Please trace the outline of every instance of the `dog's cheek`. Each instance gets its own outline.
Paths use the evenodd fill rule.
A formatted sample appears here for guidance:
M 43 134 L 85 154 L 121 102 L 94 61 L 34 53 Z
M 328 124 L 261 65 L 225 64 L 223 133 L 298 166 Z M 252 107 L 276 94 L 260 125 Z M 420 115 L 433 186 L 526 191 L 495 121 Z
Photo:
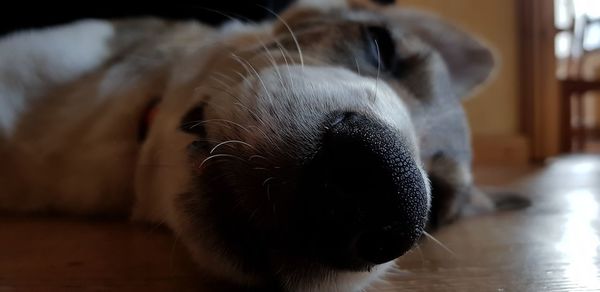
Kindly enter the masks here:
M 456 208 L 452 208 L 455 204 L 456 199 L 459 194 L 450 184 L 438 176 L 430 174 L 429 177 L 431 185 L 432 199 L 430 214 L 428 225 L 429 229 L 435 229 L 450 222 L 456 216 L 457 212 Z
M 428 174 L 431 184 L 432 200 L 429 227 L 434 228 L 447 224 L 458 218 L 463 212 L 467 205 L 471 203 L 474 189 L 476 190 L 473 185 L 470 169 L 465 163 L 458 160 L 443 152 L 439 152 L 432 157 L 428 162 Z

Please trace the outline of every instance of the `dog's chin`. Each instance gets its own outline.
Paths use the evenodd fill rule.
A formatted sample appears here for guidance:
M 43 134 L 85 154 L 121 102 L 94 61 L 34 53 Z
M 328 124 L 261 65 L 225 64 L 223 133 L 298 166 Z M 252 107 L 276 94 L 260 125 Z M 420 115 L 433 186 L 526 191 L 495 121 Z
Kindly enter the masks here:
M 204 209 L 205 205 L 192 194 L 187 194 L 182 201 L 187 211 L 180 214 L 188 214 L 181 220 L 180 237 L 190 250 L 201 271 L 232 288 L 227 290 L 239 291 L 361 291 L 375 281 L 383 276 L 385 272 L 392 267 L 393 261 L 377 265 L 359 262 L 341 266 L 331 263 L 330 259 L 323 258 L 300 251 L 294 252 L 294 246 L 274 251 L 267 247 L 272 245 L 265 243 L 265 236 L 256 231 L 256 226 L 227 211 L 216 218 L 214 202 L 211 210 Z
M 217 289 L 213 291 L 257 291 L 286 292 L 304 291 L 325 292 L 342 292 L 364 291 L 379 280 L 383 279 L 387 271 L 393 269 L 394 261 L 378 265 L 364 266 L 360 269 L 339 269 L 314 261 L 297 261 L 284 257 L 277 259 L 265 258 L 263 264 L 268 262 L 274 264 L 268 272 L 262 264 L 249 263 L 244 259 L 235 257 L 231 252 L 221 248 L 216 248 L 210 242 L 196 236 L 188 236 L 182 235 L 181 238 L 191 252 L 195 260 L 199 265 L 199 269 L 210 282 L 224 288 Z M 257 265 L 254 270 L 253 265 Z
M 302 273 L 295 272 L 288 274 L 292 276 L 284 276 L 281 280 L 283 291 L 331 291 L 335 292 L 340 291 L 363 291 L 379 280 L 381 280 L 385 275 L 394 265 L 394 261 L 373 266 L 366 270 L 362 271 L 354 271 L 340 270 L 328 268 L 311 268 Z

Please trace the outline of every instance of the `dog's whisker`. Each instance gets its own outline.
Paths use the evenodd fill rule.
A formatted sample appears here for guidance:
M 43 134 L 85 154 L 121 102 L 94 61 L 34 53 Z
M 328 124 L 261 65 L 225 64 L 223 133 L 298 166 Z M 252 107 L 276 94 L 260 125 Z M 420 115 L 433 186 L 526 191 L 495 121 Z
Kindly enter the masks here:
M 270 161 L 265 157 L 261 155 L 256 155 L 256 154 L 251 156 L 247 159 L 250 161 L 256 158 L 259 158 L 264 160 L 268 162 Z
M 362 75 L 358 60 L 359 59 L 355 56 L 357 55 L 353 55 L 354 60 L 355 62 L 355 66 L 356 70 L 359 75 Z
M 236 70 L 230 70 L 232 71 L 240 77 L 243 83 L 247 83 L 248 81 L 248 76 L 247 76 L 240 72 Z M 248 88 L 250 89 L 255 96 L 259 96 L 258 92 L 252 87 L 250 85 Z M 244 67 L 247 72 L 250 73 L 248 69 L 245 67 Z
M 216 90 L 221 91 L 225 93 L 234 99 L 239 101 L 240 100 L 239 97 L 234 94 L 226 88 L 213 85 L 204 84 L 196 87 L 195 90 L 199 90 L 204 88 Z M 223 107 L 220 108 L 223 109 Z
M 281 149 L 278 144 L 278 143 L 275 142 L 272 137 L 269 137 L 263 129 L 257 126 L 252 125 L 248 126 L 249 129 L 253 129 L 259 132 L 269 143 L 269 144 L 274 145 L 277 149 Z
M 258 24 L 257 22 L 252 20 L 249 18 L 236 14 L 235 17 L 227 13 L 221 11 L 210 9 L 210 11 L 217 13 L 233 21 L 238 21 L 239 19 L 243 19 L 249 23 Z M 260 43 L 260 44 L 266 53 L 270 56 L 273 66 L 277 65 L 271 53 L 270 50 L 268 50 L 265 44 L 260 38 L 259 36 L 255 36 L 253 35 L 255 40 Z M 277 39 L 274 41 L 278 43 Z
M 429 239 L 430 239 L 444 250 L 449 253 L 455 257 L 457 257 L 457 254 L 448 247 L 426 231 L 423 231 L 423 234 Z
M 210 75 L 212 75 L 217 76 L 223 79 L 225 79 L 231 83 L 230 87 L 231 86 L 236 82 L 232 77 L 225 74 L 221 72 L 215 72 Z
M 284 62 L 286 66 L 287 71 L 289 77 L 289 72 L 290 64 L 288 60 L 288 58 L 289 56 L 291 60 L 291 55 L 290 55 L 288 50 L 278 41 L 275 41 L 282 56 Z M 290 79 L 290 82 L 292 82 L 292 87 L 293 85 L 293 79 Z
M 230 52 L 230 54 L 234 59 L 237 62 L 244 67 L 244 69 L 248 75 L 253 75 L 258 79 L 260 74 L 258 72 L 255 68 L 249 61 L 244 58 L 243 58 L 235 52 Z M 246 81 L 249 76 L 248 76 L 243 80 Z
M 173 270 L 175 269 L 175 265 L 174 260 L 175 250 L 179 239 L 179 235 L 176 233 L 174 233 L 173 240 L 173 244 L 172 244 L 170 253 L 169 260 L 170 269 Z
M 222 154 L 216 154 L 209 156 L 202 161 L 198 167 L 200 169 L 202 169 L 205 164 L 214 159 L 219 158 L 231 158 L 236 159 L 241 161 L 246 162 L 245 160 L 237 156 L 230 154 L 220 153 Z
M 285 48 L 281 42 L 276 39 L 275 42 L 276 43 L 283 58 L 283 59 L 287 73 L 288 79 L 292 88 L 295 88 L 294 82 L 294 78 L 289 78 L 290 76 L 290 61 L 288 60 L 288 56 L 291 61 L 294 61 L 292 56 L 289 51 Z M 284 91 L 288 88 L 284 86 Z
M 279 75 L 281 76 L 280 72 L 276 65 L 276 62 L 272 54 L 265 44 L 260 38 L 259 36 L 254 36 L 254 39 L 260 44 L 263 49 L 265 53 L 267 53 L 272 64 L 276 69 Z M 239 20 L 230 15 L 220 11 L 212 10 L 214 12 L 222 15 L 234 21 L 238 21 Z M 248 18 L 244 17 L 241 17 L 252 23 L 256 24 L 257 22 L 253 21 Z M 282 78 L 280 78 L 282 84 L 283 86 Z
M 217 108 L 219 111 L 223 112 L 227 112 L 227 108 L 223 105 L 219 104 L 214 101 L 208 100 L 203 100 L 202 103 L 211 107 Z M 194 122 L 199 122 L 202 120 L 198 120 Z
M 246 110 L 251 114 L 258 120 L 261 121 L 260 117 L 256 114 L 255 115 L 254 111 L 247 106 L 239 102 L 236 102 L 233 104 L 241 108 Z
M 210 123 L 213 123 L 222 122 L 224 121 L 208 120 L 201 120 L 203 121 L 189 122 L 182 125 L 183 126 L 188 126 L 192 129 L 196 127 Z M 230 124 L 222 124 L 219 126 L 225 127 L 229 129 L 234 130 L 235 128 Z M 219 143 L 221 141 L 219 140 L 212 140 L 207 142 Z
M 423 252 L 419 244 L 417 243 L 415 247 L 415 249 L 418 253 L 421 261 L 421 266 L 424 267 L 426 263 L 425 260 Z
M 220 87 L 212 86 L 208 85 L 204 85 L 200 87 L 205 87 L 222 91 L 234 99 L 238 101 L 233 104 L 239 106 L 248 111 L 248 113 L 252 115 L 255 119 L 262 123 L 263 122 L 259 115 L 256 114 L 253 110 L 246 106 L 241 102 L 241 99 L 230 91 L 224 88 Z M 220 110 L 225 110 L 225 108 L 221 106 L 218 106 L 222 109 Z
M 232 144 L 232 143 L 244 145 L 251 148 L 256 150 L 256 148 L 252 145 L 246 142 L 238 140 L 229 140 L 227 141 L 221 142 L 212 148 L 209 152 L 209 154 L 213 154 L 215 150 L 216 150 L 220 147 L 228 144 Z
M 208 120 L 197 121 L 199 122 L 186 123 L 186 125 L 191 125 L 190 128 L 193 128 L 202 125 L 202 124 L 211 123 L 211 122 L 216 123 L 218 122 L 230 124 L 236 126 L 245 131 L 249 133 L 252 133 L 249 129 L 236 122 L 230 120 L 224 119 L 206 119 Z
M 242 79 L 242 83 L 246 84 L 250 82 L 249 79 L 253 74 L 253 73 L 247 64 L 243 61 L 241 57 L 239 57 L 236 53 L 232 52 L 230 52 L 231 57 L 238 63 L 243 67 L 246 72 L 246 74 L 244 74 L 236 70 L 233 72 L 236 72 Z M 254 91 L 257 96 L 259 94 L 255 91 Z M 250 86 L 248 86 L 248 88 L 253 88 Z
M 304 67 L 304 60 L 302 51 L 298 40 L 295 34 L 288 23 L 277 13 L 267 7 L 266 7 L 259 5 L 260 6 L 278 19 L 286 28 L 289 32 L 296 46 L 299 55 L 301 66 Z
M 242 107 L 248 111 L 256 120 L 263 124 L 265 124 L 265 123 L 259 115 L 253 110 L 244 105 L 243 104 L 241 100 L 239 98 L 235 97 L 238 101 L 237 105 Z M 242 82 L 246 82 L 247 81 L 247 77 L 245 76 L 240 72 L 236 70 L 232 70 L 233 72 L 239 76 L 242 80 Z M 255 96 L 258 97 L 259 95 L 258 93 L 253 87 L 249 86 L 248 88 L 252 91 Z M 245 70 L 249 72 L 248 68 L 244 65 Z M 234 94 L 230 93 L 229 94 L 233 96 L 233 95 Z
M 214 88 L 218 90 L 222 90 L 223 92 L 231 97 L 237 101 L 233 103 L 235 105 L 244 109 L 258 121 L 262 123 L 264 123 L 258 114 L 250 108 L 243 104 L 240 98 L 235 95 L 230 91 L 224 88 L 212 87 L 208 85 L 205 86 L 209 87 Z M 221 107 L 219 107 L 223 110 L 225 110 L 225 108 Z
M 391 273 L 395 273 L 401 271 L 401 270 L 397 263 L 396 262 L 392 262 L 394 263 L 385 271 L 386 274 Z
M 215 89 L 217 89 L 225 91 L 230 94 L 231 97 L 240 102 L 242 101 L 235 95 L 231 93 L 228 89 L 229 88 L 233 86 L 229 84 L 228 84 L 224 81 L 221 79 L 220 79 L 213 75 L 212 74 L 209 78 L 219 83 L 222 87 L 218 88 L 215 87 Z
M 240 62 L 245 62 L 254 73 L 256 77 L 261 84 L 266 94 L 271 98 L 273 98 L 270 93 L 264 81 L 256 69 L 251 63 L 246 60 L 235 54 L 233 54 L 234 58 Z
M 256 155 L 251 155 L 248 159 L 249 162 L 256 159 L 261 159 L 268 165 L 266 166 L 271 166 L 270 168 L 262 167 L 258 167 L 258 168 L 266 170 L 270 170 L 274 169 L 272 161 L 265 157 L 265 156 L 254 154 Z
M 262 186 L 265 186 L 267 184 L 271 181 L 275 179 L 275 177 L 270 177 L 266 179 L 262 182 Z
M 270 62 L 273 68 L 275 68 L 276 72 L 278 75 L 280 83 L 282 87 L 285 87 L 281 73 L 280 69 L 273 55 L 269 49 L 267 47 L 261 40 L 257 38 L 257 41 L 259 41 L 261 46 L 263 47 L 264 51 L 268 56 L 267 58 Z
M 378 87 L 380 78 L 381 66 L 381 57 L 380 48 L 378 43 L 377 40 L 374 40 L 375 45 L 377 53 L 377 71 L 376 75 L 374 95 L 372 97 L 372 101 L 374 101 L 377 99 Z
M 208 85 L 203 85 L 202 87 L 211 89 L 215 89 L 221 91 L 234 99 L 238 100 L 238 97 L 233 94 L 233 93 L 226 89 L 221 88 L 216 86 Z M 218 108 L 221 112 L 227 112 L 228 110 L 227 108 L 214 102 L 205 101 L 204 103 L 211 105 L 213 105 Z

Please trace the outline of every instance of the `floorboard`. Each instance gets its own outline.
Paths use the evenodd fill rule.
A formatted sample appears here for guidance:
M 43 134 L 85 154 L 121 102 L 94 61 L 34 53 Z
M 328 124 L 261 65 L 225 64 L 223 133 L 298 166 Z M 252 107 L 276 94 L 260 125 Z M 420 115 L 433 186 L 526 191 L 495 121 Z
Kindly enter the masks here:
M 372 289 L 380 291 L 600 291 L 600 210 L 600 157 L 580 155 L 555 159 L 542 168 L 525 167 L 515 168 L 478 167 L 476 171 L 476 178 L 479 183 L 493 190 L 518 192 L 531 198 L 533 205 L 525 211 L 507 212 L 462 220 L 433 234 L 439 243 L 426 239 L 414 250 L 397 262 L 398 268 L 390 273 Z M 75 219 L 41 218 L 1 218 L 0 225 L 0 292 L 25 291 L 198 291 L 204 281 L 195 270 L 181 244 L 161 227 L 130 224 L 117 221 L 83 221 Z

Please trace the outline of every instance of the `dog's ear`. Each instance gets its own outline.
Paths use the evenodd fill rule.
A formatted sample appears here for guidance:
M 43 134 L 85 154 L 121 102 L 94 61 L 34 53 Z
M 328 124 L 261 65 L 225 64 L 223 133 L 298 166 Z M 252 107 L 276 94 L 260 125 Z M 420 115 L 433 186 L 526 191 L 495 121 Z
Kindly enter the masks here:
M 474 89 L 489 79 L 495 67 L 495 57 L 490 48 L 468 33 L 432 14 L 421 11 L 393 6 L 378 11 L 384 14 L 392 26 L 398 26 L 402 29 L 416 36 L 439 53 L 445 62 L 449 71 L 455 92 L 460 97 L 467 97 L 471 95 Z

